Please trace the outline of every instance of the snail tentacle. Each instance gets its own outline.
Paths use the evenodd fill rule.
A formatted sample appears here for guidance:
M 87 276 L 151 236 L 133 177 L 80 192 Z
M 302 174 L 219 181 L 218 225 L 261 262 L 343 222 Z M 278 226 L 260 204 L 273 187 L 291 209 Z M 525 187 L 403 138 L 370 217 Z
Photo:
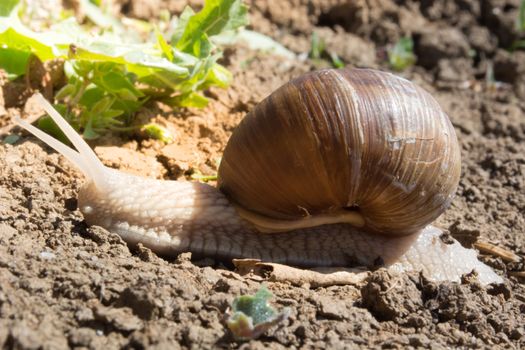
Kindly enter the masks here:
M 103 188 L 106 183 L 105 178 L 108 170 L 97 157 L 95 153 L 76 131 L 74 130 L 60 114 L 40 93 L 36 93 L 34 97 L 41 106 L 57 125 L 67 138 L 74 146 L 77 150 L 72 149 L 23 120 L 19 118 L 15 118 L 15 122 L 61 154 L 76 166 L 91 181 L 97 184 L 98 187 Z

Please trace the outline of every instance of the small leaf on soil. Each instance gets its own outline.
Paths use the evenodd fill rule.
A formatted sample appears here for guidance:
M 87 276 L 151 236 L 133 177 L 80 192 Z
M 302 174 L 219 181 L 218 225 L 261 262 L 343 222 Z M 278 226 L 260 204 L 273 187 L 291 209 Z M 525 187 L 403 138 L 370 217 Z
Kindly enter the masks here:
M 413 40 L 409 37 L 403 37 L 388 51 L 388 55 L 389 63 L 392 68 L 397 71 L 401 71 L 407 68 L 412 65 L 416 62 L 416 57 L 413 52 Z
M 171 132 L 167 129 L 159 125 L 154 123 L 150 123 L 143 126 L 141 130 L 145 132 L 148 136 L 154 139 L 156 139 L 166 143 L 170 143 L 173 142 L 174 138 Z
M 270 306 L 267 301 L 273 296 L 264 285 L 254 296 L 250 295 L 245 295 L 238 297 L 233 301 L 232 308 L 233 313 L 228 316 L 227 325 L 230 330 L 236 339 L 243 341 L 255 339 L 264 333 L 271 327 L 275 325 L 289 317 L 290 311 L 287 307 L 279 313 Z

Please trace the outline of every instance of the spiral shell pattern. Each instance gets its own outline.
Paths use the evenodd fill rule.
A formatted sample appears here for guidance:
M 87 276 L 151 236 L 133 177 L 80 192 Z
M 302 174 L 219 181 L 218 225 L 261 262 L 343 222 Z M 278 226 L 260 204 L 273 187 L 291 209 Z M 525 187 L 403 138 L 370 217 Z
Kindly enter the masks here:
M 283 85 L 255 107 L 243 120 L 234 132 L 226 147 L 219 170 L 219 187 L 234 203 L 256 214 L 275 219 L 290 220 L 344 210 L 356 211 L 364 217 L 366 231 L 391 235 L 404 235 L 417 232 L 433 221 L 450 205 L 459 181 L 460 171 L 460 153 L 457 138 L 449 118 L 430 94 L 406 79 L 384 72 L 367 69 L 326 69 L 304 75 Z

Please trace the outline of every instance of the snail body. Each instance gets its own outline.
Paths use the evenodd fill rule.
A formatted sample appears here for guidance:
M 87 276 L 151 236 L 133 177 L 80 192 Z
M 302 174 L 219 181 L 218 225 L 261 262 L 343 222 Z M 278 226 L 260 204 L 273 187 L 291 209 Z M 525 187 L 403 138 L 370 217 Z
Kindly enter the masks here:
M 104 166 L 85 142 L 40 95 L 40 102 L 78 150 L 67 147 L 24 121 L 18 123 L 74 163 L 89 180 L 79 189 L 78 205 L 88 224 L 101 226 L 120 235 L 130 244 L 142 243 L 159 254 L 172 255 L 187 251 L 197 255 L 228 259 L 246 257 L 301 266 L 385 265 L 397 270 L 421 270 L 430 278 L 436 280 L 459 280 L 461 275 L 477 269 L 481 283 L 502 282 L 501 278 L 488 267 L 477 260 L 475 251 L 463 248 L 456 242 L 448 245 L 439 239 L 443 231 L 428 225 L 450 205 L 459 180 L 460 168 L 459 146 L 452 126 L 446 115 L 430 95 L 407 80 L 379 71 L 354 69 L 350 70 L 324 70 L 307 74 L 286 84 L 274 92 L 245 117 L 228 142 L 219 170 L 219 189 L 206 184 L 148 179 L 123 173 Z

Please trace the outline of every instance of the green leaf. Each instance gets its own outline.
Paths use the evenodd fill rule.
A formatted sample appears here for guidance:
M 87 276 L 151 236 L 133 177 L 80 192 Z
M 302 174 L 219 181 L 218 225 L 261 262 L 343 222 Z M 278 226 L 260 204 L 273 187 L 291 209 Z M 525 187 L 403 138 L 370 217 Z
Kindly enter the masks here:
M 105 92 L 100 88 L 94 85 L 90 85 L 85 91 L 79 101 L 79 103 L 91 109 L 93 105 L 103 98 Z
M 139 90 L 135 88 L 133 81 L 126 76 L 123 72 L 115 69 L 115 70 L 105 73 L 97 74 L 93 77 L 92 82 L 107 92 L 126 100 L 136 100 L 143 95 Z
M 322 63 L 322 61 L 327 60 L 335 68 L 344 68 L 344 63 L 335 52 L 327 50 L 325 41 L 318 36 L 317 32 L 313 32 L 311 39 L 311 45 L 309 53 L 309 57 L 315 62 L 313 63 L 317 65 Z
M 91 110 L 91 113 L 96 114 L 100 114 L 104 112 L 109 109 L 113 102 L 113 99 L 109 97 L 105 97 L 100 100 L 94 104 Z
M 15 9 L 19 2 L 19 0 L 2 0 L 0 3 L 0 17 L 6 17 L 10 16 Z
M 79 80 L 87 79 L 91 79 L 92 72 L 94 68 L 94 62 L 86 60 L 78 59 L 80 60 L 69 60 L 68 63 L 72 66 L 72 70 L 68 76 L 70 79 Z
M 1 141 L 6 144 L 10 144 L 12 145 L 16 143 L 21 137 L 19 135 L 11 134 L 9 135 L 8 135 Z
M 200 39 L 195 41 L 193 47 L 193 52 L 192 52 L 195 56 L 200 58 L 204 58 L 210 55 L 214 46 L 207 36 L 203 34 L 204 35 L 201 35 Z
M 169 72 L 179 78 L 183 78 L 187 77 L 189 73 L 187 69 L 171 62 L 164 58 L 149 54 L 153 49 L 150 45 L 126 44 L 118 44 L 107 42 L 97 42 L 86 46 L 85 48 L 75 47 L 70 54 L 70 58 L 80 60 L 118 63 L 124 65 L 128 71 L 133 73 L 140 77 L 151 75 L 157 73 Z
M 40 118 L 37 123 L 37 127 L 48 134 L 52 136 L 63 143 L 67 145 L 71 144 L 66 136 L 58 126 L 52 119 L 51 117 L 46 115 Z
M 273 296 L 263 285 L 254 296 L 248 295 L 244 295 L 236 298 L 232 304 L 232 309 L 233 313 L 227 320 L 227 326 L 233 334 L 236 339 L 241 340 L 248 340 L 257 338 L 271 327 L 285 319 L 289 316 L 289 309 L 285 309 L 279 313 L 268 304 L 268 300 Z
M 172 48 L 166 41 L 164 37 L 157 27 L 155 27 L 155 31 L 157 39 L 157 43 L 164 55 L 170 62 L 173 62 L 174 57 Z
M 205 84 L 206 88 L 212 86 L 217 86 L 223 88 L 227 87 L 232 79 L 232 74 L 223 66 L 218 64 L 214 64 L 207 74 Z
M 109 109 L 101 113 L 101 119 L 105 120 L 111 123 L 118 124 L 122 124 L 122 121 L 119 121 L 116 119 L 115 118 L 122 115 L 125 112 L 122 110 L 113 109 Z
M 391 68 L 397 71 L 401 71 L 407 68 L 412 65 L 416 62 L 416 57 L 413 52 L 413 40 L 409 37 L 403 37 L 397 42 L 393 48 L 388 51 L 388 57 Z
M 272 296 L 271 292 L 265 287 L 261 287 L 254 296 L 244 295 L 240 297 L 235 299 L 232 306 L 234 312 L 241 312 L 252 317 L 254 325 L 256 324 L 267 321 L 273 318 L 276 314 L 275 310 L 268 305 L 268 301 Z
M 223 31 L 229 31 L 236 30 L 240 28 L 249 24 L 248 13 L 248 8 L 241 0 L 237 0 L 239 1 L 234 1 L 229 11 L 229 19 L 226 25 L 219 29 L 218 28 L 212 33 L 207 35 L 211 36 L 220 34 Z
M 171 98 L 165 99 L 162 101 L 165 103 L 172 106 L 187 107 L 194 107 L 201 108 L 207 106 L 208 102 L 207 98 L 195 92 L 189 92 L 184 94 L 178 95 Z
M 234 30 L 248 23 L 247 16 L 247 9 L 241 0 L 207 0 L 202 10 L 190 18 L 180 39 L 176 42 L 175 47 L 184 52 L 191 53 L 198 57 L 204 57 L 201 55 L 205 52 L 209 45 L 208 37 L 219 34 L 222 30 Z
M 174 138 L 171 132 L 167 129 L 155 123 L 150 123 L 145 125 L 144 125 L 141 130 L 147 134 L 150 138 L 156 139 L 166 143 L 170 143 L 173 142 Z
M 185 8 L 179 17 L 177 21 L 177 24 L 171 38 L 171 43 L 175 43 L 179 42 L 186 29 L 186 27 L 190 19 L 195 13 L 191 7 L 187 6 Z
M 69 140 L 63 132 L 53 120 L 50 116 L 46 115 L 42 117 L 37 121 L 37 127 L 60 141 L 67 145 L 71 144 Z M 68 112 L 66 106 L 62 104 L 54 104 L 53 106 L 66 120 L 70 121 L 71 116 Z M 74 127 L 75 129 L 75 125 L 71 125 Z
M 147 99 L 140 100 L 136 101 L 130 100 L 117 99 L 114 103 L 112 107 L 112 108 L 116 109 L 121 110 L 123 111 L 125 116 L 129 116 L 133 114 L 138 111 L 147 100 Z
M 0 48 L 0 68 L 4 69 L 8 74 L 8 78 L 12 80 L 20 76 L 25 74 L 27 65 L 31 54 L 30 52 L 18 50 L 19 49 L 4 48 Z
M 56 47 L 51 44 L 48 44 L 45 39 L 41 37 L 37 34 L 33 33 L 28 30 L 21 32 L 12 27 L 8 27 L 4 30 L 2 30 L 2 24 L 0 20 L 0 46 L 6 48 L 13 49 L 34 54 L 42 61 L 53 59 L 61 56 Z
M 202 182 L 216 181 L 218 180 L 218 176 L 217 174 L 211 175 L 204 175 L 199 171 L 195 169 L 191 175 L 191 179 L 194 180 Z
M 346 65 L 344 63 L 335 52 L 329 52 L 330 57 L 332 62 L 332 66 L 336 68 L 342 68 Z
M 309 57 L 314 60 L 320 60 L 323 53 L 324 53 L 326 46 L 324 41 L 321 37 L 320 39 L 317 32 L 313 32 L 311 39 L 311 46 L 309 54 Z
M 100 135 L 96 132 L 94 130 L 92 126 L 92 122 L 91 119 L 89 119 L 84 129 L 83 133 L 83 137 L 88 140 L 95 139 L 99 137 Z
M 89 0 L 80 0 L 80 3 L 85 14 L 88 19 L 96 25 L 102 28 L 112 28 L 119 31 L 123 30 L 123 26 L 117 19 L 106 13 L 102 11 L 98 4 L 94 3 Z
M 183 81 L 178 85 L 178 88 L 183 94 L 189 92 L 193 91 L 206 89 L 210 86 L 209 82 L 213 81 L 216 77 L 211 71 L 214 67 L 217 64 L 215 63 L 220 56 L 220 54 L 215 54 L 217 55 L 210 56 L 203 60 L 198 61 L 193 68 L 190 74 L 190 78 Z
M 57 100 L 61 100 L 69 96 L 75 95 L 77 91 L 75 84 L 69 84 L 71 83 L 64 85 L 55 95 L 55 99 Z

